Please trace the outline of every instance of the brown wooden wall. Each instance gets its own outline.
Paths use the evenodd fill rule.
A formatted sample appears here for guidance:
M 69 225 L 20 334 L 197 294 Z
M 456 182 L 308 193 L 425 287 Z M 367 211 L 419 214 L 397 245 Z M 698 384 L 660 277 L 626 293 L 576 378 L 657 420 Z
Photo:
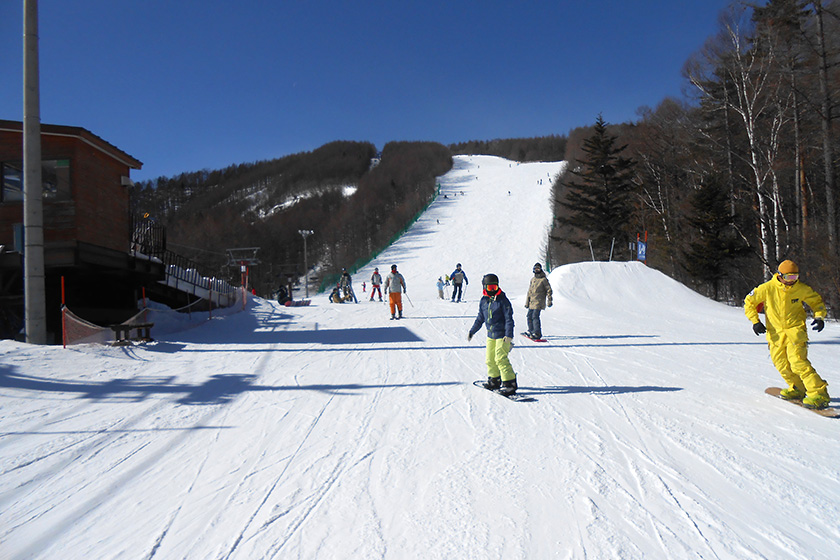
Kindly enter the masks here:
M 44 200 L 45 243 L 76 240 L 120 251 L 128 251 L 130 240 L 129 193 L 127 187 L 121 186 L 121 176 L 129 176 L 129 167 L 78 137 L 42 134 L 42 160 L 70 159 L 71 200 Z M 23 202 L 0 203 L 0 244 L 13 245 L 13 224 L 23 222 Z M 22 161 L 22 133 L 15 131 L 0 131 L 0 161 Z

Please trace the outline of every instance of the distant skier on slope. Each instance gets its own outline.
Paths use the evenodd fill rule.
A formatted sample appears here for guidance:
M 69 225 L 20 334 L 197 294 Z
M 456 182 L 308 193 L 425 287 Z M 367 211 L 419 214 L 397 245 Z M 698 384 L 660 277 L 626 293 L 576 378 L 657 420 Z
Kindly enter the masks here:
M 808 334 L 805 322 L 807 317 L 803 302 L 814 312 L 813 330 L 820 332 L 824 326 L 824 319 L 827 315 L 826 308 L 820 295 L 807 285 L 799 281 L 799 268 L 792 260 L 785 260 L 779 265 L 777 274 L 770 280 L 753 289 L 744 299 L 744 312 L 753 325 L 755 335 L 766 334 L 772 361 L 788 386 L 779 393 L 782 399 L 801 399 L 804 407 L 818 409 L 826 408 L 830 401 L 826 381 L 819 376 L 808 359 Z M 760 321 L 759 314 L 763 307 L 767 327 Z
M 391 320 L 403 318 L 402 293 L 407 291 L 404 277 L 398 272 L 396 264 L 392 265 L 390 274 L 386 277 L 385 286 L 385 290 L 389 298 L 389 305 L 391 313 Z M 399 315 L 394 315 L 397 310 Z
M 464 283 L 468 284 L 469 283 L 466 275 L 461 267 L 461 263 L 457 263 L 456 268 L 450 275 L 453 288 L 453 292 L 451 300 L 455 303 L 457 295 L 457 302 L 460 302 L 462 297 L 462 287 Z
M 497 274 L 487 274 L 482 278 L 483 296 L 479 302 L 479 309 L 475 321 L 468 334 L 469 341 L 484 325 L 487 329 L 486 350 L 486 363 L 488 371 L 488 379 L 484 387 L 491 390 L 496 390 L 505 395 L 511 395 L 516 393 L 517 387 L 516 375 L 509 360 L 508 355 L 512 348 L 512 342 L 514 331 L 514 323 L 513 310 L 511 303 L 505 294 L 501 291 Z
M 378 293 L 379 302 L 383 301 L 382 297 L 382 293 L 380 287 L 382 283 L 382 276 L 380 275 L 378 267 L 376 267 L 371 277 L 371 292 L 370 301 L 373 301 L 375 293 Z
M 534 277 L 531 279 L 528 292 L 526 296 L 525 306 L 528 310 L 527 315 L 528 330 L 526 336 L 533 339 L 542 339 L 541 323 L 540 316 L 541 310 L 552 306 L 552 289 L 540 263 L 535 263 L 533 269 Z

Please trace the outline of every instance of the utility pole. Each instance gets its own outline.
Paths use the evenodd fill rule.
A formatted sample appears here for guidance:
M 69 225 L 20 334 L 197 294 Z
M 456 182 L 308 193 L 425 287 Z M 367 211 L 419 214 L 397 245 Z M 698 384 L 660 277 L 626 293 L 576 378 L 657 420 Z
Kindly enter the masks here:
M 34 344 L 46 344 L 46 317 L 43 219 L 40 107 L 39 71 L 38 0 L 24 0 L 24 47 L 23 58 L 24 74 L 23 78 L 24 90 L 23 94 L 24 198 L 23 206 L 24 234 L 24 256 L 25 326 L 26 342 Z
M 305 272 L 304 276 L 305 292 L 305 298 L 309 299 L 308 298 L 308 272 L 307 243 L 307 237 L 315 233 L 311 230 L 299 230 L 299 234 L 301 234 L 303 238 L 304 242 L 304 258 Z

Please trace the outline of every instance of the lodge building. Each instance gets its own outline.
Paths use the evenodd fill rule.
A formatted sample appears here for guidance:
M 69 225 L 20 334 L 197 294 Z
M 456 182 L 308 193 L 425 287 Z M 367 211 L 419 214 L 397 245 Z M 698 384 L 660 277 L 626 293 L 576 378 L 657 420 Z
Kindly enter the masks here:
M 163 264 L 158 260 L 148 258 L 148 254 L 165 249 L 161 246 L 142 254 L 132 249 L 132 237 L 135 231 L 130 208 L 130 171 L 142 169 L 142 162 L 81 127 L 41 124 L 45 284 L 46 296 L 47 331 L 52 342 L 60 342 L 61 277 L 65 279 L 66 305 L 80 316 L 99 325 L 118 323 L 135 313 L 141 287 L 158 282 L 164 278 Z M 18 336 L 23 324 L 23 233 L 23 127 L 20 121 L 0 120 L 0 267 L 0 339 Z

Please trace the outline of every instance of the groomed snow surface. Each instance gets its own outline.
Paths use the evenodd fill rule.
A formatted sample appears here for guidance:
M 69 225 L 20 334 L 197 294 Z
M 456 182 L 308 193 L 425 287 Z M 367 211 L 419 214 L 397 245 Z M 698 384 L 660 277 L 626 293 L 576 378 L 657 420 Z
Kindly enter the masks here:
M 76 346 L 66 349 L 0 341 L 0 557 L 6 559 L 257 559 L 264 558 L 345 559 L 569 559 L 835 559 L 840 546 L 840 423 L 765 395 L 764 388 L 782 383 L 770 362 L 764 339 L 755 336 L 741 310 L 713 302 L 640 263 L 579 263 L 553 270 L 554 306 L 542 313 L 547 344 L 518 337 L 511 356 L 522 392 L 538 402 L 514 403 L 471 385 L 485 376 L 483 336 L 465 340 L 477 310 L 482 274 L 494 271 L 514 304 L 518 332 L 526 329 L 524 299 L 533 263 L 539 261 L 550 219 L 550 182 L 563 163 L 520 164 L 490 157 L 457 157 L 453 171 L 441 178 L 443 194 L 403 238 L 353 278 L 360 304 L 331 304 L 319 294 L 310 307 L 288 308 L 257 298 L 244 310 L 131 347 Z M 384 303 L 370 302 L 360 286 L 377 265 L 384 274 L 394 262 L 406 277 L 405 320 L 391 322 Z M 812 337 L 811 360 L 840 396 L 840 326 L 833 322 Z M 434 283 L 461 262 L 470 280 L 464 304 L 438 300 Z

